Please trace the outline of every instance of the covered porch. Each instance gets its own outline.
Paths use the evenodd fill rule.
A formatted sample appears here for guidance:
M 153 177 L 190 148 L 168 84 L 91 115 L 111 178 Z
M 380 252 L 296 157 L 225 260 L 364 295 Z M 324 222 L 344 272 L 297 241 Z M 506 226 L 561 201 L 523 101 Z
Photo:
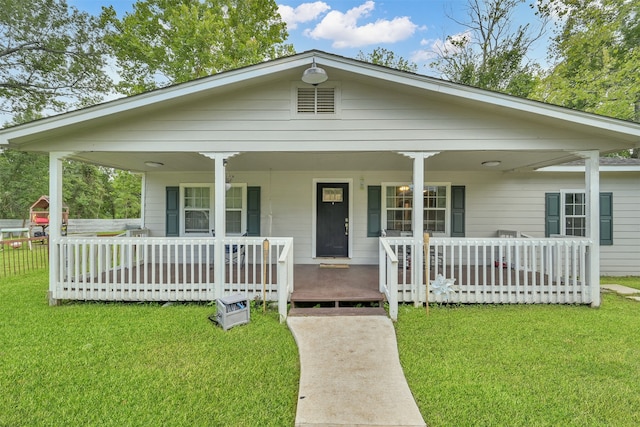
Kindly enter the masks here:
M 54 276 L 49 298 L 54 303 L 59 300 L 134 301 L 209 301 L 240 292 L 248 297 L 277 302 L 282 321 L 289 315 L 289 303 L 303 302 L 322 305 L 328 302 L 340 307 L 342 302 L 356 303 L 387 302 L 390 318 L 397 320 L 398 304 L 434 302 L 499 304 L 559 303 L 592 304 L 599 295 L 599 281 L 589 282 L 589 256 L 594 247 L 590 239 L 578 238 L 535 239 L 531 238 L 497 238 L 477 239 L 453 238 L 430 238 L 427 245 L 416 245 L 413 238 L 379 237 L 379 265 L 321 264 L 293 264 L 293 238 L 255 238 L 245 237 L 225 238 L 222 243 L 227 253 L 243 248 L 245 256 L 226 260 L 221 264 L 216 264 L 213 256 L 216 240 L 212 238 L 195 239 L 139 237 L 61 237 L 51 243 L 54 262 L 49 269 Z M 445 295 L 427 287 L 440 275 L 455 281 L 453 291 Z

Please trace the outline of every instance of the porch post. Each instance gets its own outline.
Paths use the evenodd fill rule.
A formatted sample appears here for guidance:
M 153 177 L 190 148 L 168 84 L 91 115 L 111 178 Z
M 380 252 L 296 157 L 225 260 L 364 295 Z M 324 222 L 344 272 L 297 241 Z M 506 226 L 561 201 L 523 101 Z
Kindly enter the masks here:
M 587 220 L 586 231 L 586 237 L 591 238 L 592 244 L 589 248 L 587 278 L 590 286 L 591 298 L 591 307 L 600 307 L 600 241 L 599 237 L 600 229 L 600 196 L 599 173 L 599 151 L 590 151 L 580 153 L 585 160 L 585 172 L 586 216 Z
M 215 298 L 220 298 L 224 296 L 225 276 L 225 252 L 224 239 L 226 236 L 226 223 L 225 219 L 226 211 L 226 167 L 227 159 L 239 153 L 221 152 L 215 152 L 211 153 L 201 153 L 201 154 L 214 160 L 214 228 L 215 232 L 214 243 L 214 275 L 215 285 L 214 294 Z
M 61 237 L 63 198 L 62 192 L 63 160 L 70 153 L 55 152 L 51 152 L 49 162 L 49 225 L 48 229 L 49 239 L 49 291 L 48 296 L 50 305 L 56 305 L 58 298 L 57 285 L 60 265 L 58 261 L 60 258 L 59 250 L 60 250 L 59 242 Z
M 426 299 L 426 288 L 423 284 L 424 273 L 423 264 L 424 255 L 423 251 L 424 237 L 424 196 L 425 166 L 425 160 L 430 157 L 439 153 L 436 152 L 414 152 L 412 153 L 402 153 L 406 156 L 413 159 L 413 183 L 412 216 L 412 233 L 413 237 L 412 250 L 412 280 L 413 284 L 412 291 L 412 298 L 416 306 L 421 305 Z

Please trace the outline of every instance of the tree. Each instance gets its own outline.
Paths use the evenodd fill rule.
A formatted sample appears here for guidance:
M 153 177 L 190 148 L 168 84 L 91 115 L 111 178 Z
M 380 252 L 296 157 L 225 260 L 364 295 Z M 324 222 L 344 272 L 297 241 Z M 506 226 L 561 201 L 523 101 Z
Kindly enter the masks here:
M 430 65 L 440 72 L 443 78 L 459 83 L 491 90 L 503 92 L 523 97 L 527 96 L 535 88 L 539 66 L 527 60 L 527 54 L 534 43 L 544 34 L 546 23 L 545 15 L 540 15 L 539 27 L 535 28 L 529 23 L 514 28 L 514 11 L 525 4 L 525 0 L 468 0 L 467 10 L 468 22 L 458 22 L 465 30 L 459 34 L 447 36 L 445 45 L 437 53 L 437 59 Z
M 632 121 L 640 121 L 640 38 L 640 2 L 623 0 L 559 0 L 565 15 L 563 24 L 552 41 L 551 54 L 555 62 L 552 70 L 537 92 L 537 97 L 541 100 L 575 109 Z
M 178 83 L 294 53 L 292 45 L 283 43 L 287 37 L 286 26 L 277 11 L 277 4 L 272 0 L 142 0 L 134 3 L 134 11 L 118 19 L 113 7 L 103 8 L 102 19 L 110 28 L 106 41 L 114 52 L 122 79 L 118 85 L 120 91 L 127 94 L 133 94 L 168 85 Z
M 113 217 L 118 219 L 137 218 L 141 215 L 141 176 L 127 171 L 115 170 L 111 181 L 113 208 L 114 208 Z
M 111 81 L 104 71 L 105 57 L 101 42 L 102 28 L 98 19 L 67 5 L 65 0 L 0 0 L 0 112 L 10 115 L 16 123 L 32 118 L 45 111 L 63 111 L 72 106 L 83 106 L 97 102 L 111 88 Z
M 417 64 L 411 62 L 401 57 L 396 57 L 394 52 L 377 46 L 370 54 L 366 54 L 361 51 L 357 54 L 356 59 L 362 61 L 400 70 L 416 73 L 418 68 Z
M 28 220 L 29 208 L 40 196 L 48 194 L 49 177 L 48 173 L 49 161 L 48 156 L 37 153 L 19 152 L 12 150 L 0 151 L 0 198 L 0 218 Z

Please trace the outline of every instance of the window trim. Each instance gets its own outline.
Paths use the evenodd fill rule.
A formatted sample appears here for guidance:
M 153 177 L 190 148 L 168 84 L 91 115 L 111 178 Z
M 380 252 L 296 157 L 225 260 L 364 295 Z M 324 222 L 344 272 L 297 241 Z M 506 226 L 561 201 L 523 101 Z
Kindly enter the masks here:
M 445 212 L 445 232 L 434 232 L 432 236 L 443 237 L 450 237 L 452 224 L 451 223 L 451 202 L 452 196 L 451 189 L 452 185 L 451 182 L 424 182 L 423 188 L 434 186 L 446 187 L 447 192 Z M 413 186 L 413 182 L 381 182 L 381 229 L 386 231 L 387 217 L 387 198 L 386 196 L 388 187 Z M 424 211 L 430 208 L 424 207 Z M 436 210 L 443 210 L 440 208 Z

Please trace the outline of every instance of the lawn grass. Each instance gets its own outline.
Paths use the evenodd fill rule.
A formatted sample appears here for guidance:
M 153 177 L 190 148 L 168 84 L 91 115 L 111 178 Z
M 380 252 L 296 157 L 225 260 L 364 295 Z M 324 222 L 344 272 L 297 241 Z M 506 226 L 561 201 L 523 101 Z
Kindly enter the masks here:
M 279 323 L 276 312 L 252 311 L 251 323 L 224 331 L 207 320 L 215 308 L 196 304 L 179 304 L 164 308 L 157 304 L 75 303 L 50 308 L 46 302 L 47 275 L 45 270 L 0 280 L 0 426 L 57 425 L 143 426 L 152 425 L 175 426 L 290 426 L 294 424 L 300 365 L 295 344 L 286 326 Z M 425 421 L 430 427 L 487 425 L 504 426 L 640 426 L 640 304 L 613 294 L 604 294 L 600 309 L 581 306 L 539 305 L 487 306 L 432 306 L 427 317 L 424 308 L 401 305 L 396 330 L 401 360 L 405 374 Z M 640 279 L 632 278 L 628 284 L 640 286 Z
M 68 426 L 90 425 L 111 426 L 171 426 L 256 425 L 289 426 L 294 424 L 299 374 L 299 362 L 295 343 L 286 326 L 279 323 L 276 311 L 252 311 L 251 323 L 224 331 L 210 322 L 207 317 L 216 310 L 211 305 L 181 304 L 165 307 L 155 304 L 126 304 L 78 303 L 49 308 L 46 300 L 47 276 L 46 269 L 35 273 L 0 279 L 0 426 L 28 426 L 45 425 Z
M 544 305 L 431 307 L 428 317 L 424 309 L 402 305 L 396 326 L 400 356 L 407 380 L 425 420 L 430 427 L 451 426 L 640 426 L 640 303 L 612 294 L 603 294 L 602 306 L 598 309 L 582 306 L 566 306 Z
M 601 284 L 616 284 L 633 288 L 640 290 L 640 278 L 636 276 L 603 276 L 599 279 Z

